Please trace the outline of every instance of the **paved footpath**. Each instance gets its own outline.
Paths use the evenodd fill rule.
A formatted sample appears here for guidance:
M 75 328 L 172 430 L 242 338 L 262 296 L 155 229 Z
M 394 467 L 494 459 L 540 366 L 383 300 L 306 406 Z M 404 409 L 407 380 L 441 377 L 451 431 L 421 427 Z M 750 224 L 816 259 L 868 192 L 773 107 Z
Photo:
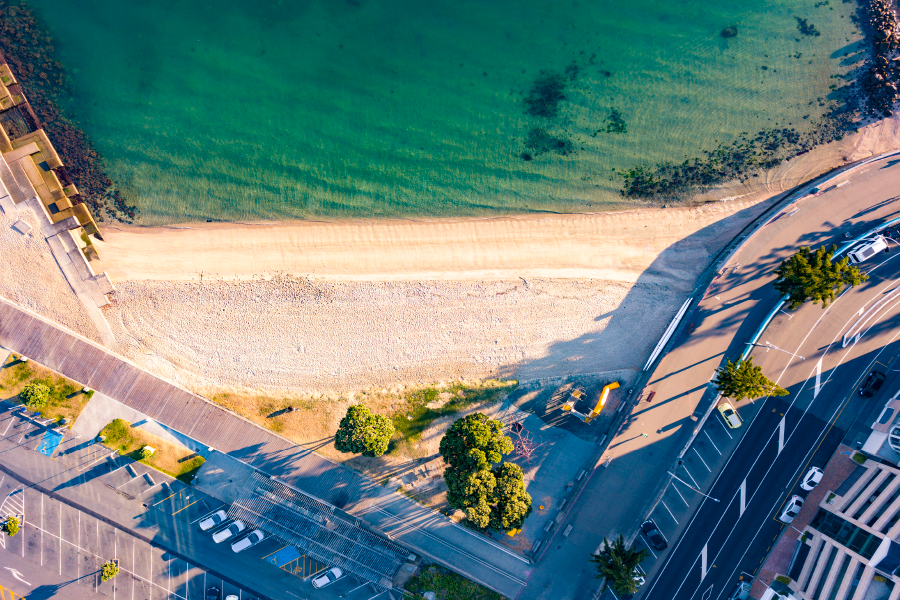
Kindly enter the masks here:
M 181 388 L 144 371 L 104 348 L 0 298 L 0 345 L 43 365 L 130 407 L 200 443 L 237 459 L 360 518 L 398 542 L 453 569 L 509 598 L 517 597 L 532 568 L 530 561 L 487 538 L 460 526 L 445 516 L 399 494 L 390 491 L 371 479 L 352 471 Z
M 519 598 L 532 600 L 593 599 L 600 585 L 588 556 L 598 548 L 604 536 L 611 538 L 620 533 L 630 540 L 638 536 L 638 528 L 670 481 L 667 471 L 679 472 L 686 481 L 690 478 L 675 460 L 697 426 L 690 416 L 705 412 L 717 395 L 709 383 L 718 367 L 727 359 L 736 359 L 779 298 L 772 285 L 772 271 L 801 245 L 839 244 L 864 232 L 877 223 L 900 215 L 897 193 L 900 162 L 893 156 L 855 170 L 825 186 L 826 192 L 800 200 L 781 212 L 778 217 L 753 235 L 719 272 L 697 308 L 686 315 L 680 336 L 671 351 L 660 361 L 644 390 L 645 396 L 655 391 L 652 402 L 638 404 L 605 452 L 559 531 L 572 524 L 574 530 L 565 538 L 557 533 L 540 559 Z M 700 487 L 714 478 L 716 466 L 710 463 Z M 674 542 L 684 522 L 664 533 Z M 684 505 L 696 506 L 697 496 L 686 495 Z M 850 184 L 833 187 L 846 179 Z M 648 581 L 655 573 L 650 567 Z

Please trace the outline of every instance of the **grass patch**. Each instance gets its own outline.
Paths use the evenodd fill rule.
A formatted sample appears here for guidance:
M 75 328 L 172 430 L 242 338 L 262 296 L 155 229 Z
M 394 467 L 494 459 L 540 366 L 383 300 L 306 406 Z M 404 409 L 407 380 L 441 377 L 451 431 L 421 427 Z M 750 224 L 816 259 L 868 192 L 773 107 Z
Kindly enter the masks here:
M 135 460 L 182 481 L 189 485 L 206 459 L 189 450 L 166 441 L 140 428 L 133 427 L 130 423 L 121 419 L 116 419 L 107 425 L 99 434 L 106 437 L 104 445 Z M 141 449 L 147 445 L 154 447 L 156 451 L 150 458 L 141 459 Z
M 860 464 L 864 464 L 866 462 L 867 458 L 865 455 L 859 452 L 854 452 L 856 453 L 852 456 L 853 460 Z
M 17 356 L 11 355 L 0 371 L 0 398 L 19 404 L 23 404 L 18 395 L 24 386 L 33 382 L 45 384 L 50 390 L 48 402 L 40 411 L 43 417 L 57 421 L 65 417 L 71 423 L 75 421 L 93 395 L 93 391 L 84 393 L 81 385 L 31 361 L 21 362 Z
M 402 442 L 409 443 L 419 441 L 423 432 L 438 418 L 458 413 L 474 405 L 491 403 L 508 394 L 519 384 L 515 381 L 490 381 L 481 386 L 469 386 L 457 383 L 443 389 L 432 387 L 412 391 L 405 397 L 406 407 L 392 417 L 396 433 L 387 453 L 394 453 Z
M 424 592 L 431 591 L 435 592 L 436 598 L 440 600 L 503 600 L 503 596 L 444 568 L 435 565 L 431 565 L 423 568 L 406 583 L 405 588 L 409 591 L 414 593 L 417 599 L 423 598 Z

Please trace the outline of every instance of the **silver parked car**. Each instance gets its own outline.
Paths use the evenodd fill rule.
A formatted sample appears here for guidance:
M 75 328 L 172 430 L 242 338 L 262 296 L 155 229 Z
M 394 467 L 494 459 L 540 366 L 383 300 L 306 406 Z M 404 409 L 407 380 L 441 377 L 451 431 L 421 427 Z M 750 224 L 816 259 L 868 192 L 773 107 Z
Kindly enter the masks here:
M 246 528 L 243 522 L 238 519 L 226 527 L 213 534 L 213 541 L 216 543 L 220 543 L 238 534 Z
M 321 575 L 314 578 L 311 582 L 314 588 L 321 588 L 326 586 L 343 577 L 344 573 L 339 567 L 333 567 Z
M 260 529 L 256 529 L 248 535 L 232 543 L 231 547 L 234 553 L 240 552 L 255 545 L 265 538 L 264 534 Z
M 224 522 L 227 518 L 225 510 L 220 510 L 200 521 L 199 525 L 202 531 L 208 530 Z
M 799 495 L 793 495 L 786 504 L 784 509 L 777 519 L 786 524 L 790 524 L 800 511 L 803 504 L 803 500 Z

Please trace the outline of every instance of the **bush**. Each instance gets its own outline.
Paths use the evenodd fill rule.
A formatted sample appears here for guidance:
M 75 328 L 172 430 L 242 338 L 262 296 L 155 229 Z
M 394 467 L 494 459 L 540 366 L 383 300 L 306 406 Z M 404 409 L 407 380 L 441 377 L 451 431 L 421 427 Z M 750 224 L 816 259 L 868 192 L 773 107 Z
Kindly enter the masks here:
M 394 426 L 388 417 L 374 414 L 367 407 L 360 405 L 354 405 L 349 407 L 345 416 L 341 421 L 335 436 L 335 447 L 338 451 L 360 453 L 364 456 L 373 457 L 381 456 L 387 451 L 389 443 L 395 431 Z
M 110 580 L 116 576 L 119 570 L 119 568 L 114 561 L 109 561 L 103 565 L 101 571 L 101 577 L 102 581 L 106 582 Z
M 10 516 L 4 524 L 3 529 L 4 532 L 11 537 L 15 536 L 19 532 L 20 524 L 18 518 Z
M 783 575 L 780 575 L 775 578 L 775 581 L 777 581 L 781 583 L 786 585 L 790 584 L 792 580 L 788 577 Z
M 857 452 L 852 456 L 853 460 L 860 464 L 864 464 L 866 462 L 867 458 L 865 455 L 859 452 Z
M 138 452 L 140 460 L 145 460 L 149 458 L 154 454 L 155 450 L 152 446 L 143 446 Z
M 46 405 L 50 395 L 50 388 L 43 383 L 33 382 L 25 386 L 20 393 L 19 397 L 30 411 L 35 411 L 40 410 Z

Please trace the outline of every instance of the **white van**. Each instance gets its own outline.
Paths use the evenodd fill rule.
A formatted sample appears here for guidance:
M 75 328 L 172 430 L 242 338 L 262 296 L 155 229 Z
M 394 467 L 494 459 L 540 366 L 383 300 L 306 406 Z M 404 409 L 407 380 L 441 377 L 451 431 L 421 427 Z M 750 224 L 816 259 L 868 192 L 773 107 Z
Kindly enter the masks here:
M 874 255 L 887 249 L 888 245 L 887 241 L 883 236 L 879 235 L 874 238 L 867 240 L 855 249 L 847 253 L 847 255 L 851 263 L 856 264 L 866 261 Z

